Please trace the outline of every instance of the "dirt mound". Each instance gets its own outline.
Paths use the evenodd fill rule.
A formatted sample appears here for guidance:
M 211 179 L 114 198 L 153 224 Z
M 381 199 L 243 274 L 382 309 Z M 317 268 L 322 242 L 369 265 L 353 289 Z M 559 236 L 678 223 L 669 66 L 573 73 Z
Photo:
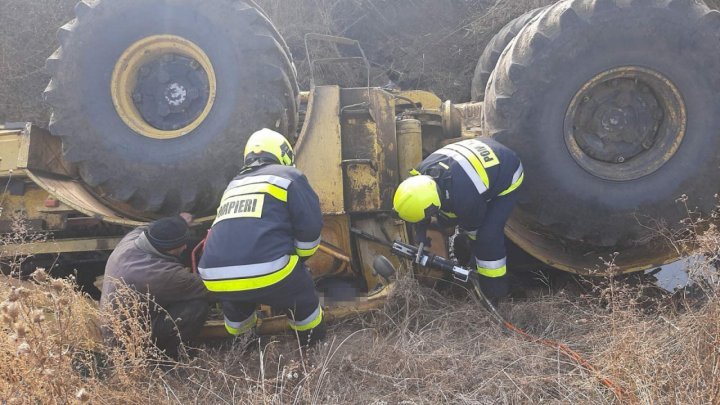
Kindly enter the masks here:
M 443 98 L 461 102 L 470 99 L 470 85 L 475 65 L 486 44 L 503 25 L 530 9 L 553 3 L 555 0 L 445 0 L 432 2 L 411 0 L 299 0 L 290 2 L 282 0 L 256 0 L 269 15 L 289 44 L 297 66 L 301 87 L 307 89 L 311 81 L 305 55 L 304 34 L 312 32 L 349 37 L 360 41 L 371 63 L 372 69 L 370 80 L 372 85 L 384 85 L 389 81 L 388 74 L 402 87 L 432 90 Z M 57 46 L 55 35 L 56 29 L 73 17 L 72 9 L 77 0 L 0 0 L 0 92 L 0 122 L 29 120 L 45 126 L 48 118 L 47 106 L 42 102 L 41 94 L 49 79 L 44 68 L 45 60 Z M 710 7 L 720 8 L 720 0 L 705 0 Z
M 48 108 L 42 101 L 42 93 L 49 79 L 45 69 L 45 60 L 57 46 L 55 35 L 58 28 L 70 19 L 75 0 L 0 0 L 0 69 L 0 124 L 9 121 L 32 121 L 45 125 L 49 117 Z
M 433 91 L 442 98 L 466 102 L 470 97 L 470 85 L 475 65 L 487 42 L 504 24 L 528 10 L 554 2 L 554 0 L 483 0 L 420 2 L 412 0 L 387 1 L 377 0 L 347 1 L 307 0 L 290 3 L 279 0 L 258 0 L 259 4 L 267 11 L 287 40 L 298 66 L 301 85 L 309 87 L 309 74 L 303 38 L 307 32 L 318 32 L 357 39 L 363 47 L 372 67 L 370 81 L 372 85 L 384 86 L 391 78 L 403 88 L 417 88 Z
M 553 0 L 484 0 L 421 2 L 410 0 L 387 1 L 383 0 L 301 0 L 290 2 L 279 0 L 257 0 L 258 4 L 266 10 L 287 41 L 295 58 L 302 88 L 307 89 L 311 82 L 305 55 L 304 34 L 312 32 L 350 37 L 360 41 L 372 65 L 370 80 L 372 85 L 385 85 L 388 81 L 388 74 L 403 87 L 427 89 L 435 92 L 444 98 L 460 101 L 468 100 L 473 69 L 485 45 L 496 31 L 513 18 L 532 8 L 551 3 Z M 72 9 L 77 0 L 2 0 L 0 18 L 0 121 L 32 121 L 43 126 L 47 124 L 48 112 L 41 95 L 49 78 L 44 68 L 45 60 L 57 46 L 55 35 L 58 28 L 73 17 Z

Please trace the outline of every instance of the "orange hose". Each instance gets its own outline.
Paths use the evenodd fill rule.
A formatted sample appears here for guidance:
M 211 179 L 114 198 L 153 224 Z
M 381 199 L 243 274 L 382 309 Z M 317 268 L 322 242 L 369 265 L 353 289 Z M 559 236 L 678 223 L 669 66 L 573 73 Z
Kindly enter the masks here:
M 509 330 L 519 335 L 529 342 L 538 342 L 546 346 L 558 350 L 569 358 L 573 360 L 578 364 L 595 374 L 602 384 L 611 390 L 619 401 L 622 403 L 625 396 L 624 390 L 618 385 L 608 378 L 604 376 L 587 360 L 580 355 L 580 354 L 564 344 L 550 339 L 538 338 L 526 332 L 509 322 L 504 320 L 502 325 Z
M 564 344 L 550 339 L 540 338 L 534 336 L 517 327 L 508 321 L 501 315 L 482 291 L 479 281 L 477 277 L 471 277 L 470 280 L 474 288 L 474 290 L 480 302 L 494 319 L 503 327 L 507 330 L 515 333 L 527 341 L 532 342 L 538 342 L 543 345 L 557 350 L 581 366 L 593 373 L 599 380 L 604 385 L 611 390 L 620 403 L 624 402 L 625 394 L 624 389 L 608 378 L 602 375 L 591 363 L 580 355 L 580 354 Z M 631 397 L 631 402 L 637 402 L 637 398 Z

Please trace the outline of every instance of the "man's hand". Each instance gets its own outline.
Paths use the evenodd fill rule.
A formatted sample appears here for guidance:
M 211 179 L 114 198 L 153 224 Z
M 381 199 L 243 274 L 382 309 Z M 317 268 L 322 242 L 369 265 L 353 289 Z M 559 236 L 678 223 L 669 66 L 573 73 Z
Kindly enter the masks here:
M 474 259 L 471 241 L 467 234 L 463 233 L 458 230 L 450 239 L 450 245 L 451 255 L 460 265 L 474 267 Z
M 178 215 L 185 220 L 188 225 L 189 225 L 192 223 L 193 219 L 193 215 L 187 212 L 183 212 Z

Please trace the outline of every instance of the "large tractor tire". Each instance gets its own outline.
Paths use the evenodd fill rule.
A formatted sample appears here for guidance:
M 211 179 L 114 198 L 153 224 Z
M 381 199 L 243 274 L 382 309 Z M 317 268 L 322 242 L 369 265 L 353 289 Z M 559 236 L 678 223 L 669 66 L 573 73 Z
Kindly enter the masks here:
M 471 97 L 473 101 L 482 101 L 484 98 L 486 86 L 492 72 L 495 68 L 496 64 L 502 53 L 507 46 L 517 35 L 525 25 L 547 7 L 541 7 L 529 11 L 512 20 L 500 29 L 487 44 L 479 59 L 475 69 L 471 87 Z
M 522 30 L 500 59 L 488 86 L 484 104 L 484 132 L 516 151 L 522 159 L 526 174 L 518 208 L 508 224 L 507 233 L 515 242 L 540 259 L 563 269 L 584 272 L 601 265 L 598 256 L 626 271 L 639 270 L 673 260 L 679 254 L 663 236 L 681 228 L 688 209 L 707 216 L 714 210 L 720 177 L 720 112 L 720 14 L 693 0 L 578 0 L 558 2 Z
M 293 138 L 296 130 L 298 89 L 295 70 L 285 43 L 265 14 L 249 0 L 101 0 L 92 3 L 80 2 L 76 7 L 76 18 L 59 30 L 60 47 L 48 60 L 47 68 L 53 76 L 44 95 L 54 110 L 49 127 L 52 133 L 61 137 L 65 159 L 77 164 L 82 179 L 97 196 L 123 214 L 144 218 L 176 213 L 182 210 L 204 215 L 213 211 L 223 190 L 242 165 L 244 145 L 250 134 L 264 127 L 274 129 Z

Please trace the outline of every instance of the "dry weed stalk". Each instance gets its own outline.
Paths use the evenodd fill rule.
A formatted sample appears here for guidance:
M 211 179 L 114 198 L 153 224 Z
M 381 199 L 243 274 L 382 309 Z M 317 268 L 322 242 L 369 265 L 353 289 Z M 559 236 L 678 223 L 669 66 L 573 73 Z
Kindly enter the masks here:
M 49 232 L 32 230 L 25 212 L 4 213 L 0 206 L 0 219 L 4 215 L 11 220 L 11 229 L 9 233 L 4 233 L 0 234 L 0 270 L 8 273 L 16 277 L 20 277 L 23 263 L 33 256 L 29 251 L 24 251 L 23 246 L 27 244 L 46 242 L 51 236 Z M 2 254 L 6 246 L 12 246 L 14 252 L 10 255 Z
M 70 281 L 50 279 L 43 269 L 38 269 L 34 274 L 35 284 L 5 277 L 1 280 L 5 293 L 0 308 L 3 323 L 2 330 L 3 338 L 0 342 L 0 364 L 4 364 L 0 372 L 0 397 L 20 403 L 67 403 L 70 398 L 89 399 L 89 392 L 84 381 L 73 370 L 73 359 L 80 347 L 92 347 L 92 325 L 88 325 L 88 320 L 96 318 L 93 304 L 74 292 Z
M 4 325 L 0 333 L 0 397 L 16 402 L 65 403 L 88 401 L 95 403 L 397 403 L 408 401 L 419 403 L 618 403 L 612 393 L 597 382 L 597 376 L 548 347 L 504 333 L 460 286 L 425 288 L 412 277 L 399 278 L 394 294 L 383 309 L 333 325 L 327 341 L 309 350 L 301 350 L 292 336 L 255 339 L 247 337 L 203 347 L 198 358 L 174 362 L 163 358 L 150 339 L 148 298 L 133 292 L 116 315 L 98 314 L 94 304 L 74 290 L 71 280 L 53 280 L 43 271 L 37 271 L 30 283 L 7 277 L 0 282 L 0 316 Z M 604 374 L 622 386 L 628 394 L 626 401 L 640 403 L 717 403 L 720 398 L 720 284 L 716 267 L 720 250 L 720 234 L 713 225 L 697 228 L 709 230 L 678 243 L 678 247 L 696 254 L 690 272 L 696 286 L 676 295 L 658 294 L 652 285 L 617 275 L 610 256 L 605 270 L 612 276 L 604 281 L 592 280 L 595 289 L 581 296 L 544 290 L 544 295 L 502 304 L 500 310 L 513 323 L 539 337 L 561 341 L 581 353 Z M 123 349 L 102 347 L 93 321 L 101 317 L 111 329 Z
M 659 288 L 641 283 L 635 285 L 621 282 L 613 276 L 599 286 L 598 305 L 607 310 L 597 315 L 610 326 L 606 335 L 594 333 L 605 340 L 604 345 L 595 350 L 599 362 L 632 393 L 632 403 L 718 403 L 720 399 L 720 309 L 720 279 L 718 275 L 718 254 L 720 250 L 720 234 L 714 222 L 718 217 L 703 218 L 687 206 L 687 196 L 682 196 L 676 201 L 684 206 L 687 216 L 682 222 L 683 227 L 671 233 L 666 228 L 662 230 L 677 252 L 689 258 L 685 260 L 690 281 L 688 286 L 672 294 L 658 294 Z M 609 273 L 615 275 L 614 257 L 605 263 Z

